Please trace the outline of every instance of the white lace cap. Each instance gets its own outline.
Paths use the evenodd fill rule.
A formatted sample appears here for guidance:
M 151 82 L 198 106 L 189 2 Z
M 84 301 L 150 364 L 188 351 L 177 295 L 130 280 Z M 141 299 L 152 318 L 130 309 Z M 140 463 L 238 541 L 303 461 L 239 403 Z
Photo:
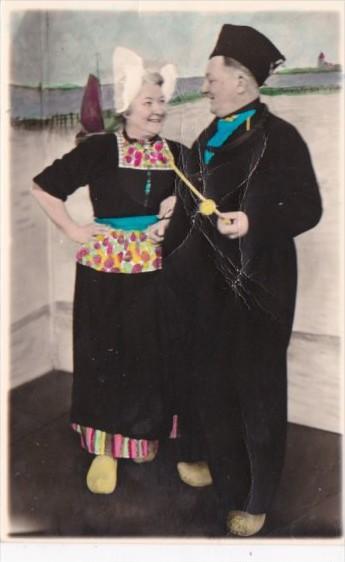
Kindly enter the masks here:
M 166 101 L 167 103 L 171 98 L 174 92 L 176 84 L 177 76 L 177 70 L 174 64 L 167 64 L 160 68 L 159 72 L 162 77 L 164 81 L 162 86 L 162 90 Z
M 114 103 L 116 112 L 121 113 L 127 110 L 130 104 L 139 92 L 143 82 L 143 78 L 146 71 L 142 58 L 131 50 L 123 47 L 116 47 L 113 57 L 114 93 Z M 173 94 L 175 87 L 177 75 L 176 67 L 172 64 L 166 64 L 157 70 L 163 79 L 162 91 L 167 103 Z

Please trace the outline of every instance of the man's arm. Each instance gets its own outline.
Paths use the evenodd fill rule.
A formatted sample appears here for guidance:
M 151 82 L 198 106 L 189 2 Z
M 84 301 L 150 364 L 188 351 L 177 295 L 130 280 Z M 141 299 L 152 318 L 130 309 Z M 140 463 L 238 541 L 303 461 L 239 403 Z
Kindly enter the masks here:
M 248 185 L 242 201 L 241 209 L 248 221 L 247 228 L 240 236 L 249 235 L 253 246 L 271 245 L 288 238 L 292 238 L 314 227 L 320 219 L 322 212 L 321 197 L 307 146 L 299 134 L 292 126 L 286 125 L 286 129 L 278 130 L 268 141 L 268 150 L 263 162 L 256 172 Z M 217 227 L 223 234 L 226 227 L 223 222 Z M 227 236 L 231 237 L 231 232 L 224 232 Z M 226 217 L 232 213 L 223 213 Z M 243 217 L 241 221 L 245 225 Z

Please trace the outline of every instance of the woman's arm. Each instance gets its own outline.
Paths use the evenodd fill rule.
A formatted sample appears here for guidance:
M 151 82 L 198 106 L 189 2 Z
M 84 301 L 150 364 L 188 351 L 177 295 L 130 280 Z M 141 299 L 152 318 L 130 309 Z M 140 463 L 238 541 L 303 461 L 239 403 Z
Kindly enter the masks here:
M 82 243 L 86 243 L 93 235 L 105 233 L 109 230 L 106 226 L 94 223 L 83 225 L 76 224 L 67 211 L 64 201 L 51 195 L 34 183 L 33 186 L 32 193 L 39 204 L 48 216 L 66 236 L 75 242 Z

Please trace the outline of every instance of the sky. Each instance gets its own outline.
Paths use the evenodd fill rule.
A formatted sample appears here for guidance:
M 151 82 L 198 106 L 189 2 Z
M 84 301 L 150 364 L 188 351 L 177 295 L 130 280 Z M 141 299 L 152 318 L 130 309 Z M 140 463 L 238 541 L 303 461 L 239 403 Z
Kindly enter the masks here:
M 120 45 L 134 50 L 146 60 L 157 60 L 163 62 L 173 62 L 177 65 L 179 76 L 201 76 L 214 45 L 221 27 L 225 23 L 253 26 L 268 37 L 286 57 L 285 67 L 315 66 L 318 54 L 323 51 L 330 62 L 340 62 L 340 26 L 339 13 L 332 11 L 239 11 L 231 10 L 229 1 L 229 9 L 223 12 L 197 11 L 185 12 L 179 11 L 171 12 L 164 10 L 157 12 L 135 11 L 47 11 L 23 10 L 12 13 L 10 23 L 10 82 L 17 84 L 53 84 L 70 83 L 84 85 L 89 73 L 95 73 L 98 58 L 101 83 L 112 83 L 112 54 L 115 47 Z

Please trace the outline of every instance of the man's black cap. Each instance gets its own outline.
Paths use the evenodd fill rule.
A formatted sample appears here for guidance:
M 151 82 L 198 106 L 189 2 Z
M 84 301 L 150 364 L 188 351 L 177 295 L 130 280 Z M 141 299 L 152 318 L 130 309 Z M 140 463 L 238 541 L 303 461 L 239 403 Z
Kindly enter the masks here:
M 247 68 L 253 75 L 257 81 L 258 85 L 262 85 L 271 72 L 286 59 L 267 37 L 252 27 L 228 24 L 224 24 L 220 32 L 216 45 L 209 58 L 220 56 L 231 57 Z

